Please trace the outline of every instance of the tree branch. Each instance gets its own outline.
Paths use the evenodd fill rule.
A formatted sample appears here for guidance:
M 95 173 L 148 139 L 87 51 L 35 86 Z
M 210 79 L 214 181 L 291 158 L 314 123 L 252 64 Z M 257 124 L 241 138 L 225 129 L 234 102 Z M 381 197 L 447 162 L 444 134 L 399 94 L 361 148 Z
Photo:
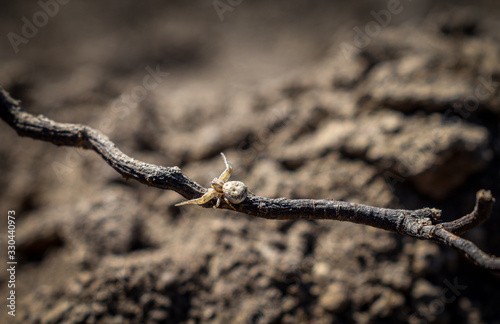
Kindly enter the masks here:
M 327 199 L 302 199 L 266 198 L 249 194 L 246 200 L 233 206 L 236 211 L 257 217 L 281 220 L 312 219 L 326 219 L 344 221 L 367 225 L 425 240 L 431 240 L 453 247 L 474 262 L 477 266 L 494 271 L 500 271 L 500 258 L 488 255 L 471 242 L 458 236 L 479 225 L 490 217 L 494 200 L 490 191 L 480 190 L 477 194 L 477 200 L 473 212 L 451 222 L 437 223 L 441 215 L 441 210 L 430 208 L 415 210 L 393 209 L 381 208 Z M 188 200 L 203 196 L 207 189 L 185 176 L 178 167 L 164 167 L 135 160 L 122 152 L 102 133 L 86 125 L 56 122 L 41 115 L 35 116 L 24 111 L 21 107 L 19 101 L 13 99 L 4 89 L 0 87 L 0 117 L 22 136 L 26 136 L 50 142 L 57 145 L 73 146 L 93 150 L 98 154 L 114 169 L 126 178 L 132 178 L 149 186 L 176 191 Z M 219 208 L 234 210 L 224 202 Z M 214 202 L 210 201 L 202 207 L 212 207 Z

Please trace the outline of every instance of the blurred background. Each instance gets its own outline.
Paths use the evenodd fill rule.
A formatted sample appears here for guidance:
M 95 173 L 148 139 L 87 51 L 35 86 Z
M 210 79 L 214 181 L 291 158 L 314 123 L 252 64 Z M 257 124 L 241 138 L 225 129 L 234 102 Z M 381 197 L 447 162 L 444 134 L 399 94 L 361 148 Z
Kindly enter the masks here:
M 234 167 L 232 179 L 244 181 L 255 194 L 268 197 L 328 198 L 384 207 L 413 209 L 432 206 L 443 210 L 443 220 L 455 219 L 473 210 L 476 191 L 484 187 L 500 198 L 500 5 L 494 1 L 371 1 L 349 3 L 329 1 L 117 1 L 97 2 L 43 0 L 36 2 L 1 1 L 0 85 L 22 102 L 23 109 L 59 121 L 86 124 L 103 132 L 127 155 L 149 163 L 181 167 L 183 173 L 206 187 L 225 168 L 219 154 L 222 150 Z M 172 206 L 183 199 L 180 195 L 125 180 L 94 153 L 20 137 L 2 121 L 0 125 L 0 204 L 3 213 L 16 210 L 16 321 L 31 323 L 499 323 L 500 278 L 474 266 L 453 249 L 356 224 L 327 221 L 276 221 L 259 219 L 229 211 Z M 490 221 L 464 235 L 487 252 L 500 256 L 500 209 L 497 205 Z M 0 295 L 7 296 L 8 272 L 0 272 Z M 6 221 L 1 223 L 2 257 L 7 255 Z M 4 308 L 0 322 L 13 322 Z

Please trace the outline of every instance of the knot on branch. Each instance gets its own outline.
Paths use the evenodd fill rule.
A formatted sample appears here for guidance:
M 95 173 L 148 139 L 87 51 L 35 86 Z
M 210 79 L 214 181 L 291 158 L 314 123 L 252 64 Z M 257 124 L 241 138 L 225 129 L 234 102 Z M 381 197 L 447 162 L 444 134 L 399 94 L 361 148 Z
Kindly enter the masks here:
M 441 211 L 437 209 L 433 208 L 425 208 L 413 211 L 409 213 L 405 214 L 401 214 L 399 222 L 397 229 L 398 233 L 411 236 L 416 238 L 423 239 L 429 239 L 431 236 L 431 228 L 441 216 Z

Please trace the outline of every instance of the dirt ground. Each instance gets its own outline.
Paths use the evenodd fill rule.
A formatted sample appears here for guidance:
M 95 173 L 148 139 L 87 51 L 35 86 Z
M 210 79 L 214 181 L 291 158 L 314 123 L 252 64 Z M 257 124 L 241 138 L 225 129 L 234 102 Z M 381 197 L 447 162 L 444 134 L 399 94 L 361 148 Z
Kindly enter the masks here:
M 135 159 L 166 166 L 179 166 L 184 174 L 205 186 L 225 168 L 218 152 L 224 152 L 234 167 L 233 179 L 244 181 L 257 196 L 307 198 L 331 198 L 383 207 L 408 208 L 437 207 L 448 221 L 471 211 L 477 189 L 489 189 L 500 200 L 500 3 L 486 0 L 472 7 L 460 1 L 359 1 L 354 4 L 324 1 L 208 1 L 200 2 L 118 1 L 96 2 L 43 0 L 39 3 L 2 1 L 0 64 L 0 83 L 31 112 L 60 121 L 87 124 L 107 134 L 121 150 Z M 4 304 L 0 313 L 0 323 L 476 323 L 500 323 L 500 277 L 477 268 L 452 249 L 362 225 L 332 221 L 275 221 L 255 218 L 230 211 L 205 209 L 194 206 L 175 207 L 183 198 L 178 194 L 126 181 L 93 152 L 58 146 L 20 136 L 0 121 L 0 160 L 1 260 L 7 256 L 7 210 L 16 211 L 16 317 L 9 316 Z M 500 255 L 500 208 L 498 203 L 489 222 L 465 235 L 488 253 Z M 7 304 L 9 272 L 0 271 L 0 297 Z

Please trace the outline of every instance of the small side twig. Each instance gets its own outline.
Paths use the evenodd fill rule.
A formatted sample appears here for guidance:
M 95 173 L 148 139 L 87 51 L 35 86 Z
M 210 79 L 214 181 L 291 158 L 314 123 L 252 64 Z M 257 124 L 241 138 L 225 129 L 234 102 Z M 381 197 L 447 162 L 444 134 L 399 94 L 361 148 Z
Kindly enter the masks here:
M 491 213 L 493 205 L 495 201 L 490 191 L 481 190 L 476 193 L 476 204 L 474 209 L 471 213 L 464 216 L 456 220 L 441 224 L 445 230 L 457 235 L 461 235 L 485 222 L 488 218 Z
M 481 190 L 477 193 L 477 200 L 473 212 L 451 222 L 437 223 L 442 211 L 431 207 L 417 210 L 389 209 L 327 199 L 301 199 L 267 198 L 249 194 L 243 202 L 230 206 L 222 201 L 219 208 L 229 209 L 257 217 L 282 220 L 311 219 L 326 219 L 352 222 L 371 226 L 425 240 L 431 240 L 454 248 L 474 262 L 477 266 L 493 271 L 500 271 L 500 258 L 488 255 L 471 242 L 458 236 L 479 225 L 490 217 L 494 199 L 489 191 Z M 0 86 L 0 117 L 20 135 L 51 142 L 57 145 L 73 146 L 93 150 L 103 158 L 109 165 L 126 178 L 131 178 L 153 187 L 176 191 L 187 199 L 195 199 L 204 195 L 208 190 L 185 176 L 178 167 L 164 167 L 135 160 L 122 152 L 102 133 L 86 125 L 56 122 L 43 116 L 34 116 L 21 109 L 20 102 L 15 100 Z M 209 201 L 202 207 L 212 207 L 215 202 Z

